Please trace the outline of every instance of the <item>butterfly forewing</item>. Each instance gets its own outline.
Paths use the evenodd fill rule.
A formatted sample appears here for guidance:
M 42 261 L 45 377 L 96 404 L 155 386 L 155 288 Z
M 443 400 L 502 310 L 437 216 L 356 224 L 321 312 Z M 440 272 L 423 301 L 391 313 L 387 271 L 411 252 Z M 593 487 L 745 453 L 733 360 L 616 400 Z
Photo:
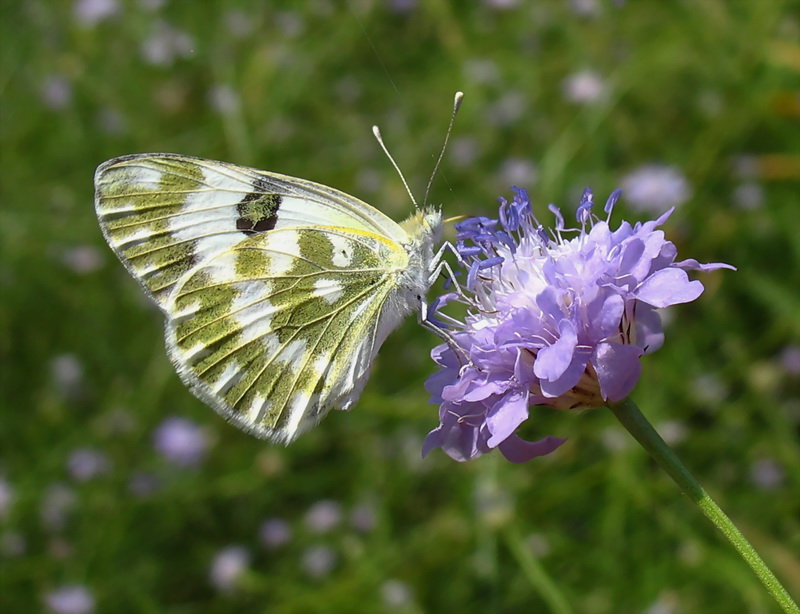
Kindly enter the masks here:
M 311 182 L 230 164 L 170 154 L 143 154 L 117 158 L 100 165 L 95 176 L 97 214 L 106 239 L 129 270 L 163 309 L 176 282 L 191 269 L 212 256 L 235 245 L 247 237 L 277 228 L 333 224 L 388 236 L 395 241 L 403 241 L 404 235 L 396 223 L 370 206 L 337 190 Z

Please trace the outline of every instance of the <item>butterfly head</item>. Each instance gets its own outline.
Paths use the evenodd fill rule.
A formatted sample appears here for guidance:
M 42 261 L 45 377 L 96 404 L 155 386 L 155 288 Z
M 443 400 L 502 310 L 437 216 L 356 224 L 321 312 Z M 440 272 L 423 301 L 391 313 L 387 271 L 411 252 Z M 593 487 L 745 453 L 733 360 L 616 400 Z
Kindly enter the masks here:
M 441 209 L 433 206 L 427 206 L 418 210 L 411 216 L 400 224 L 409 236 L 410 243 L 415 245 L 419 248 L 429 247 L 430 249 L 441 240 L 443 224 L 442 218 Z

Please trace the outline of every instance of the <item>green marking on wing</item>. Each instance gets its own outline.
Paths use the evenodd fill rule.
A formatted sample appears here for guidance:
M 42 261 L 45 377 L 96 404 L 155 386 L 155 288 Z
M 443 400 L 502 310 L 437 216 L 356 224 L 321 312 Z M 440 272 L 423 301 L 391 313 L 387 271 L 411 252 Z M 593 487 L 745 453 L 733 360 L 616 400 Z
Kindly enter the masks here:
M 188 195 L 202 187 L 203 170 L 191 161 L 133 158 L 129 160 L 122 159 L 98 172 L 96 183 L 97 198 L 96 203 L 97 212 L 108 241 L 133 273 L 153 296 L 160 302 L 179 278 L 195 264 L 194 241 L 180 241 L 170 229 L 170 220 L 181 214 Z
M 338 244 L 344 243 L 352 257 L 347 267 L 333 265 L 333 247 L 327 229 L 286 229 L 253 236 L 199 267 L 174 293 L 174 316 L 167 333 L 171 355 L 188 384 L 222 414 L 253 433 L 277 439 L 292 439 L 330 409 L 344 404 L 366 371 L 373 347 L 376 321 L 390 293 L 396 289 L 395 273 L 407 264 L 406 252 L 359 234 L 340 230 Z

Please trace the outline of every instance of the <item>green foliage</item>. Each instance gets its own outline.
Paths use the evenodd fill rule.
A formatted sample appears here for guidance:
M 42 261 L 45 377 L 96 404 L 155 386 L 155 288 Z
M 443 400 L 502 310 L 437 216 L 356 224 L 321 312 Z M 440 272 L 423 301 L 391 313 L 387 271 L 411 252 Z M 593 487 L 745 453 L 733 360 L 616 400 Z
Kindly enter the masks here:
M 780 360 L 785 349 L 800 346 L 800 230 L 796 84 L 800 23 L 787 2 L 430 2 L 403 11 L 398 1 L 190 2 L 145 0 L 4 2 L 0 18 L 2 106 L 0 221 L 0 435 L 0 611 L 40 612 L 48 594 L 62 585 L 83 584 L 94 595 L 97 612 L 245 613 L 366 612 L 768 612 L 774 606 L 743 562 L 605 411 L 574 413 L 534 410 L 526 434 L 570 437 L 554 455 L 519 467 L 492 456 L 459 465 L 439 452 L 420 460 L 421 439 L 438 421 L 422 385 L 434 368 L 426 353 L 438 341 L 409 321 L 386 342 L 359 408 L 332 416 L 290 448 L 275 448 L 235 430 L 184 390 L 164 355 L 158 315 L 104 244 L 92 208 L 92 172 L 107 157 L 160 150 L 224 160 L 315 180 L 352 193 L 401 220 L 411 208 L 406 193 L 369 131 L 377 123 L 419 199 L 440 146 L 455 90 L 467 95 L 430 200 L 444 203 L 445 215 L 489 213 L 512 181 L 528 188 L 544 222 L 549 201 L 570 212 L 584 186 L 592 185 L 599 201 L 640 164 L 662 163 L 683 172 L 692 192 L 665 229 L 685 258 L 733 263 L 740 271 L 701 276 L 708 290 L 697 303 L 672 309 L 665 347 L 646 361 L 634 398 L 794 594 L 800 593 L 800 444 L 800 380 Z M 155 430 L 171 415 L 200 424 L 210 449 L 195 468 L 175 467 L 153 448 Z M 231 591 L 220 591 L 208 580 L 213 559 L 222 549 L 238 543 L 250 552 L 248 568 Z M 569 100 L 565 79 L 587 69 L 597 73 L 605 90 L 584 104 Z M 313 503 L 330 499 L 341 504 L 341 523 L 320 535 L 305 518 Z M 81 482 L 68 467 L 70 456 L 83 447 L 105 455 L 99 475 Z M 283 518 L 293 530 L 290 542 L 270 550 L 258 537 L 267 518 Z M 315 576 L 308 560 L 320 545 L 335 555 L 334 568 Z M 87 11 L 104 5 L 117 10 L 92 24 Z M 350 514 L 367 509 L 374 522 L 354 527 Z M 61 523 L 52 515 L 57 496 L 67 505 Z M 647 216 L 630 212 L 624 196 L 615 218 Z

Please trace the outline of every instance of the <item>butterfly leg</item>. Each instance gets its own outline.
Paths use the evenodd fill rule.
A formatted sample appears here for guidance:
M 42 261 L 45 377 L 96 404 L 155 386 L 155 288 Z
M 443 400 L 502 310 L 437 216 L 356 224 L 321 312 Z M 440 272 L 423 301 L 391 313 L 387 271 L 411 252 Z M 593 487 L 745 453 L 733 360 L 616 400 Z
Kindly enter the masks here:
M 432 283 L 442 274 L 453 283 L 455 291 L 442 296 L 430 306 L 423 296 L 420 301 L 420 310 L 418 314 L 418 321 L 423 327 L 444 339 L 455 352 L 466 359 L 467 363 L 471 362 L 468 356 L 460 346 L 455 338 L 443 325 L 436 322 L 438 306 L 451 300 L 460 298 L 467 299 L 450 264 L 444 258 L 444 254 L 448 251 L 452 252 L 463 265 L 463 259 L 451 243 L 445 242 L 433 258 L 429 282 Z M 445 321 L 452 324 L 461 325 L 462 323 L 447 314 L 441 313 L 437 315 Z

